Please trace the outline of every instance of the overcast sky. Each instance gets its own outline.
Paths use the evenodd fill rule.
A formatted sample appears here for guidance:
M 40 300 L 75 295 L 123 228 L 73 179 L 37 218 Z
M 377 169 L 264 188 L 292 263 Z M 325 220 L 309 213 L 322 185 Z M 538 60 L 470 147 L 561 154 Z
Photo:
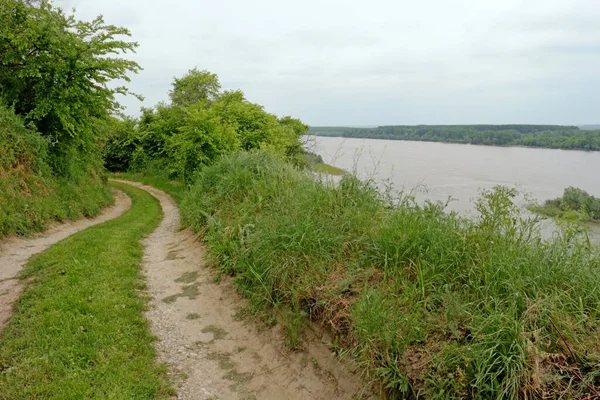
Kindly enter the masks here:
M 66 9 L 75 7 L 77 18 L 87 20 L 101 13 L 107 22 L 129 28 L 140 47 L 133 57 L 145 70 L 133 77 L 130 88 L 146 97 L 143 104 L 133 98 L 123 100 L 130 114 L 137 114 L 141 105 L 151 106 L 166 98 L 173 77 L 182 75 L 190 68 L 206 69 L 219 75 L 223 88 L 243 90 L 249 100 L 264 105 L 272 114 L 297 116 L 310 125 L 453 124 L 468 123 L 522 123 L 583 124 L 600 122 L 600 1 L 596 0 L 369 0 L 314 0 L 290 1 L 274 0 L 166 1 L 144 0 L 57 0 L 55 4 Z

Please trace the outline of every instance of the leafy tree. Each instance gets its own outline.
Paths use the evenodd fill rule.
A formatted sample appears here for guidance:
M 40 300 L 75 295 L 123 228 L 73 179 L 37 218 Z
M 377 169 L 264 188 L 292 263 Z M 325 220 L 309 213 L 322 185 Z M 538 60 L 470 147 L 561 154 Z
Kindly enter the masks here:
M 110 171 L 120 171 L 127 170 L 131 164 L 137 147 L 137 140 L 136 120 L 126 116 L 121 119 L 113 117 L 107 119 L 97 128 L 103 131 L 101 136 L 105 138 L 105 142 L 103 146 L 104 166 Z
M 582 214 L 594 220 L 600 221 L 600 199 L 591 195 L 586 191 L 575 187 L 569 187 L 565 189 L 562 198 L 547 200 L 541 210 L 545 213 L 553 213 L 553 210 L 559 210 L 559 215 L 562 211 L 563 215 L 571 211 L 577 212 L 576 215 L 580 215 Z
M 263 106 L 248 101 L 241 90 L 221 91 L 217 75 L 204 70 L 193 69 L 180 78 L 175 78 L 170 92 L 171 104 L 161 103 L 151 109 L 142 109 L 142 114 L 135 129 L 129 131 L 129 139 L 116 141 L 127 148 L 121 150 L 110 148 L 110 154 L 106 155 L 106 165 L 110 168 L 117 166 L 124 169 L 151 164 L 165 166 L 171 175 L 177 176 L 189 181 L 198 169 L 213 162 L 222 155 L 233 151 L 263 149 L 299 164 L 306 164 L 305 159 L 299 156 L 305 152 L 300 138 L 307 132 L 308 127 L 299 120 L 288 117 L 280 118 L 265 111 Z M 115 163 L 113 156 L 124 162 Z M 128 159 L 125 154 L 133 154 Z M 129 148 L 132 143 L 135 149 Z
M 219 156 L 235 151 L 239 149 L 239 138 L 233 126 L 223 123 L 220 117 L 214 109 L 206 109 L 200 102 L 185 108 L 185 118 L 179 132 L 170 138 L 167 147 L 168 154 L 171 165 L 171 172 L 189 182 L 199 167 L 212 163 Z
M 158 158 L 167 156 L 166 149 L 166 145 L 170 137 L 177 133 L 182 125 L 185 123 L 186 115 L 185 108 L 173 106 L 163 103 L 159 103 L 155 108 L 151 109 L 146 108 L 142 109 L 142 114 L 139 125 L 139 132 L 137 138 L 137 142 L 139 146 L 148 157 L 153 158 Z
M 108 84 L 114 79 L 129 81 L 128 73 L 141 70 L 137 63 L 124 59 L 122 55 L 136 50 L 137 43 L 118 39 L 131 33 L 126 29 L 107 24 L 100 16 L 90 22 L 77 21 L 73 15 L 67 15 L 46 0 L 41 0 L 34 5 L 20 0 L 3 0 L 0 4 L 0 91 L 7 101 L 14 106 L 15 112 L 36 125 L 41 134 L 50 140 L 50 151 L 55 157 L 53 164 L 55 169 L 64 174 L 64 163 L 77 152 L 91 152 L 96 146 L 93 127 L 98 121 L 121 109 L 115 95 L 130 93 L 125 86 L 112 87 Z
M 216 74 L 211 73 L 205 70 L 200 71 L 196 68 L 189 70 L 187 74 L 180 78 L 175 78 L 173 84 L 173 89 L 168 93 L 174 106 L 186 106 L 200 102 L 211 101 L 216 99 L 220 91 L 221 87 L 220 83 Z
M 247 101 L 241 91 L 224 92 L 212 106 L 220 116 L 223 122 L 232 126 L 238 134 L 242 150 L 248 150 L 260 148 L 262 144 L 272 141 L 278 130 L 279 126 L 277 119 L 274 115 L 265 112 L 264 107 Z

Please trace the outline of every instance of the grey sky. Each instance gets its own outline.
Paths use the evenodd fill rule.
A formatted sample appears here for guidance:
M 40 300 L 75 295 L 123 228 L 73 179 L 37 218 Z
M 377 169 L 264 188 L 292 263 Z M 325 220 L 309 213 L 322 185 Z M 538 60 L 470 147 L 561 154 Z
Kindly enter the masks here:
M 56 4 L 67 9 L 76 6 L 78 19 L 90 19 L 101 13 L 107 22 L 129 28 L 140 47 L 134 58 L 145 70 L 132 78 L 131 89 L 145 96 L 144 107 L 166 99 L 173 78 L 196 66 L 218 74 L 224 89 L 242 89 L 249 100 L 263 105 L 276 115 L 293 115 L 312 125 L 356 125 L 462 123 L 538 123 L 579 124 L 600 122 L 600 3 L 596 0 L 409 0 L 306 0 L 293 2 L 278 0 L 164 1 L 142 0 L 57 0 Z M 131 114 L 136 114 L 142 104 L 132 98 L 123 100 Z

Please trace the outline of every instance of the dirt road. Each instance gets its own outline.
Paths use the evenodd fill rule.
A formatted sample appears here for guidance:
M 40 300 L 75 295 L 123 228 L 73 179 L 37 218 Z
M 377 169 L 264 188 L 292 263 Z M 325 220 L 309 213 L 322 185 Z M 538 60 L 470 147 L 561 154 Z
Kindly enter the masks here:
M 179 399 L 258 399 L 262 400 L 339 399 L 369 399 L 359 376 L 351 372 L 334 357 L 326 345 L 327 339 L 320 334 L 311 334 L 305 351 L 293 353 L 286 349 L 280 327 L 258 330 L 256 323 L 243 321 L 235 316 L 244 303 L 228 280 L 216 284 L 214 271 L 204 268 L 204 248 L 191 231 L 179 229 L 180 214 L 174 200 L 162 191 L 136 183 L 126 182 L 149 192 L 160 200 L 164 214 L 163 222 L 145 242 L 146 249 L 144 267 L 149 294 L 152 298 L 147 317 L 158 340 L 156 344 L 160 359 L 168 364 L 170 376 L 176 387 Z
M 85 219 L 54 225 L 44 232 L 29 238 L 10 237 L 0 241 L 0 331 L 4 328 L 12 313 L 14 303 L 19 297 L 22 291 L 22 286 L 17 276 L 31 256 L 43 251 L 52 245 L 81 230 L 117 217 L 125 212 L 131 206 L 131 199 L 121 191 L 115 191 L 115 205 L 102 211 L 100 215 L 92 219 Z

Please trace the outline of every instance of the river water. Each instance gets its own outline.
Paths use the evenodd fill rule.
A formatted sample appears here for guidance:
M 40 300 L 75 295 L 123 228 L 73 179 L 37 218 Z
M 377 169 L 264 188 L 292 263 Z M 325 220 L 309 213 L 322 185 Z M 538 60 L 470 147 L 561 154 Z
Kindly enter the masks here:
M 569 186 L 579 187 L 596 196 L 600 196 L 600 152 L 592 152 L 515 147 L 500 147 L 424 142 L 324 137 L 313 137 L 314 142 L 309 145 L 315 152 L 323 156 L 324 162 L 355 173 L 362 178 L 374 178 L 377 182 L 390 181 L 396 189 L 412 190 L 419 200 L 425 199 L 445 201 L 450 197 L 449 210 L 454 210 L 464 215 L 472 214 L 474 200 L 481 189 L 504 185 L 517 188 L 528 196 L 539 201 L 561 196 L 564 189 Z M 524 207 L 526 202 L 522 196 L 518 202 Z

